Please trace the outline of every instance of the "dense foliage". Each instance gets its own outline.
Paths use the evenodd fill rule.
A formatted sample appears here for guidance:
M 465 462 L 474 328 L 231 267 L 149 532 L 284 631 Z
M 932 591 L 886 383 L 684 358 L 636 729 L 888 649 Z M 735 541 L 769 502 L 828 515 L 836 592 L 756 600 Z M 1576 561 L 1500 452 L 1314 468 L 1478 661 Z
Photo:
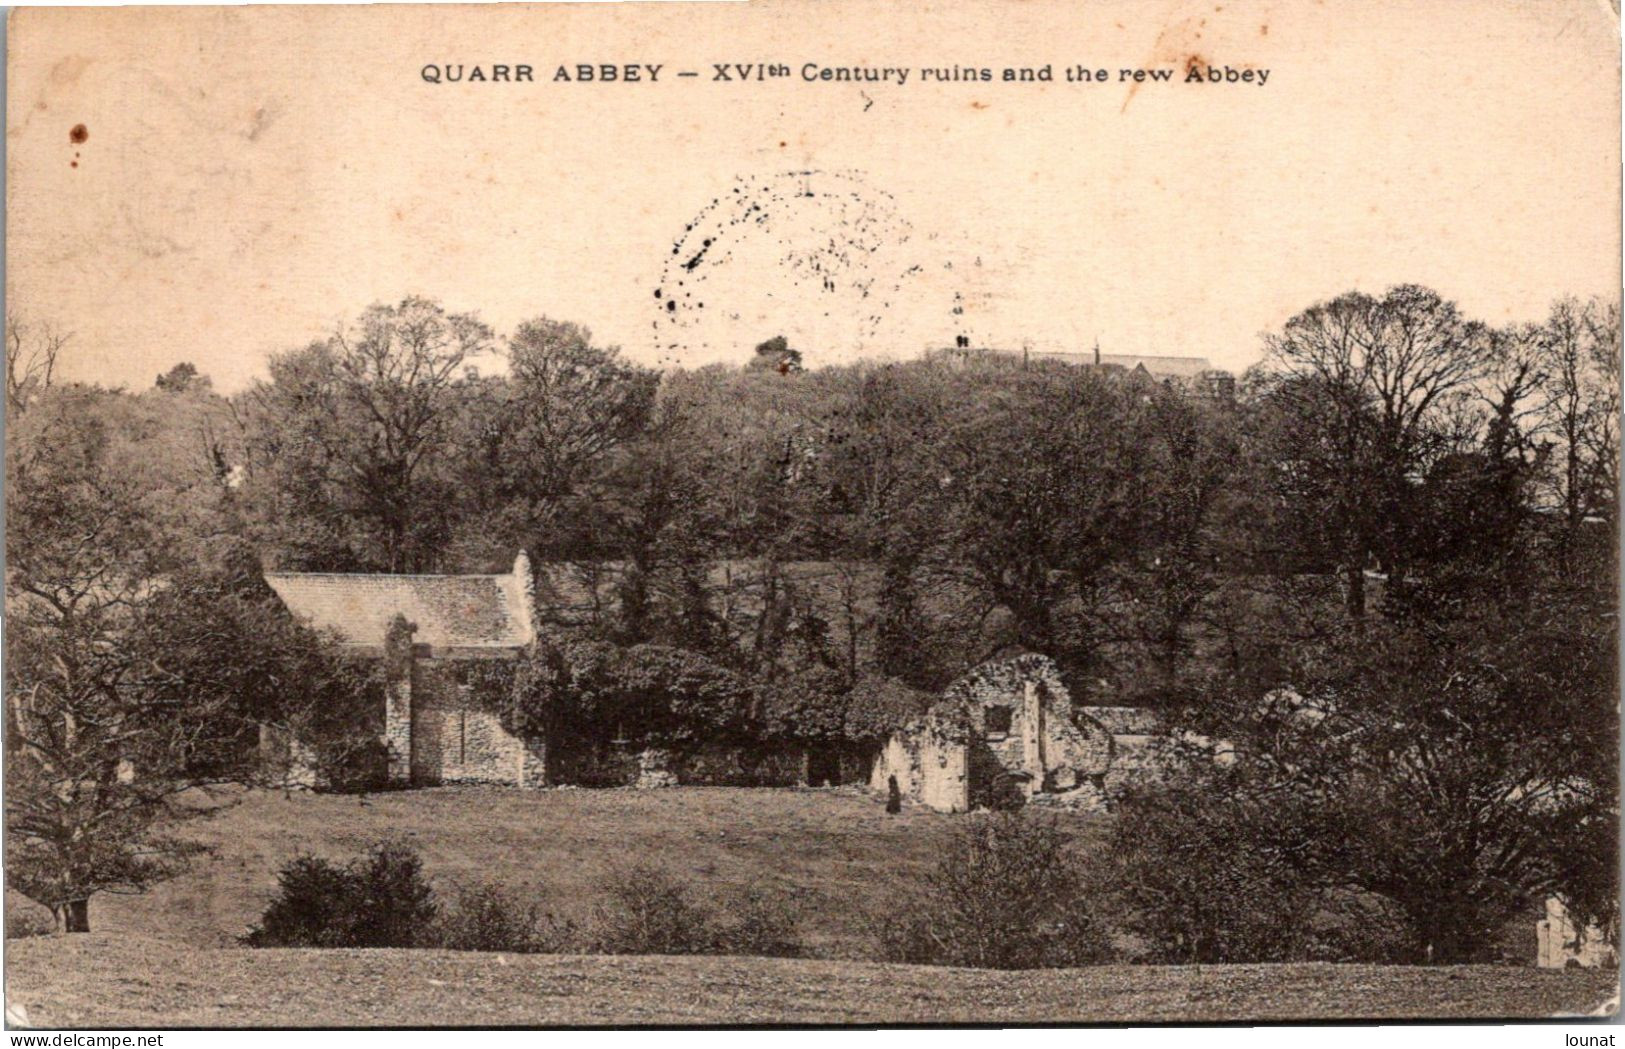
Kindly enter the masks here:
M 1014 813 L 972 815 L 955 828 L 937 867 L 879 921 L 882 954 L 888 961 L 1004 969 L 1067 967 L 1104 961 L 1110 954 L 1109 931 L 1092 910 L 1099 886 L 1089 886 L 1067 836 L 1055 822 Z
M 241 938 L 250 947 L 412 947 L 431 943 L 438 910 L 433 891 L 423 874 L 420 856 L 410 846 L 393 841 L 377 844 L 369 853 L 341 866 L 313 856 L 302 856 L 286 864 L 278 874 L 278 894 L 266 909 L 259 924 Z
M 1314 303 L 1265 338 L 1265 359 L 1235 389 L 975 352 L 836 366 L 770 337 L 734 367 L 650 371 L 573 324 L 537 317 L 502 337 L 473 316 L 418 297 L 368 309 L 320 342 L 273 357 L 263 380 L 228 397 L 183 363 L 141 393 L 60 384 L 54 361 L 73 344 L 44 325 L 8 325 L 7 501 L 8 877 L 81 927 L 91 894 L 140 889 L 183 859 L 171 833 L 186 791 L 252 775 L 255 733 L 266 724 L 313 745 L 331 770 L 367 765 L 344 727 L 377 715 L 379 680 L 286 617 L 260 570 L 504 572 L 519 548 L 532 555 L 544 641 L 522 664 L 473 683 L 519 732 L 565 725 L 603 740 L 740 738 L 873 743 L 919 712 L 957 674 L 1014 645 L 1053 656 L 1077 702 L 1161 706 L 1189 739 L 1229 740 L 1237 763 L 1216 783 L 1200 747 L 1176 781 L 1125 801 L 1159 823 L 1191 830 L 1125 840 L 1119 856 L 1182 913 L 1141 931 L 1167 957 L 1375 956 L 1326 932 L 1369 903 L 1401 925 L 1397 951 L 1432 959 L 1484 956 L 1493 926 L 1548 892 L 1604 923 L 1617 920 L 1616 577 L 1620 323 L 1617 304 L 1560 300 L 1540 322 L 1492 329 L 1429 289 L 1405 286 Z M 1213 909 L 1224 892 L 1247 897 L 1305 934 L 1271 938 L 1252 916 Z M 1201 854 L 1237 856 L 1230 887 L 1152 875 L 1192 868 Z M 1197 799 L 1216 790 L 1225 803 L 1202 829 Z

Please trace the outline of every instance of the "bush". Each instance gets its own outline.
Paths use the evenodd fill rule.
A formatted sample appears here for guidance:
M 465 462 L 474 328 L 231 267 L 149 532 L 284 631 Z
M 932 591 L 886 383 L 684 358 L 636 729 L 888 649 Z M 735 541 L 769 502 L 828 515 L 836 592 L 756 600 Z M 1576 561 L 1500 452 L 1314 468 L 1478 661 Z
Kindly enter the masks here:
M 686 888 L 664 871 L 641 863 L 612 875 L 595 913 L 594 951 L 611 954 L 699 954 L 715 952 L 719 938 L 709 912 L 692 901 Z
M 502 890 L 489 885 L 461 890 L 449 909 L 443 912 L 435 930 L 436 945 L 451 950 L 521 953 L 561 953 L 574 949 L 580 940 L 574 923 L 542 911 L 535 904 L 524 904 Z
M 865 674 L 854 683 L 848 695 L 843 731 L 846 738 L 859 742 L 881 744 L 910 721 L 926 712 L 939 697 L 913 688 L 900 680 Z
M 635 725 L 645 739 L 680 740 L 727 738 L 749 731 L 753 693 L 745 679 L 699 652 L 646 643 L 624 647 L 597 641 L 569 640 L 536 646 L 514 674 L 513 703 L 505 713 L 505 726 L 521 735 L 535 735 L 563 725 L 591 737 L 604 738 Z
M 879 939 L 885 961 L 1005 969 L 1064 967 L 1102 962 L 1110 954 L 1106 935 L 1092 913 L 1077 862 L 1064 833 L 1053 820 L 1027 816 L 1017 811 L 968 816 L 953 834 L 939 866 L 881 924 Z
M 423 877 L 420 858 L 410 846 L 396 842 L 382 842 L 365 855 L 341 866 L 313 856 L 299 857 L 284 866 L 278 874 L 279 892 L 262 915 L 261 922 L 240 939 L 250 947 L 414 947 L 430 941 L 437 911 L 431 887 Z
M 1321 893 L 1282 857 L 1291 855 L 1306 836 L 1304 821 L 1292 806 L 1254 804 L 1223 769 L 1193 769 L 1171 777 L 1167 784 L 1142 786 L 1119 798 L 1119 811 L 1110 850 L 1114 868 L 1113 882 L 1121 887 L 1125 928 L 1144 942 L 1147 961 L 1182 964 L 1296 961 L 1338 952 L 1334 945 L 1313 946 L 1312 921 L 1322 908 Z
M 767 957 L 802 957 L 806 952 L 800 937 L 798 920 L 793 910 L 783 898 L 752 892 L 747 898 L 734 924 L 724 929 L 718 941 L 719 953 Z
M 49 913 L 31 906 L 21 905 L 11 905 L 6 908 L 4 919 L 4 937 L 8 940 L 50 935 L 56 931 L 56 923 Z
M 799 958 L 805 953 L 794 912 L 783 899 L 755 892 L 748 896 L 734 921 L 723 924 L 712 911 L 694 902 L 688 889 L 663 870 L 642 863 L 612 875 L 595 913 L 591 950 L 609 954 L 727 954 Z

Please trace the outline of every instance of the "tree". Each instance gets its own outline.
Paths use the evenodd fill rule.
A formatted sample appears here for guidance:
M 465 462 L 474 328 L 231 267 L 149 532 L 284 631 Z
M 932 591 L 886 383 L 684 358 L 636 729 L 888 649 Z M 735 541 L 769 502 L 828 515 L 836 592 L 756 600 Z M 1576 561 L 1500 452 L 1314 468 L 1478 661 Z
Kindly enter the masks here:
M 192 387 L 194 383 L 207 384 L 209 380 L 200 374 L 195 366 L 189 362 L 181 362 L 156 378 L 154 387 L 168 393 L 181 393 Z
M 1113 877 L 1123 901 L 1124 927 L 1143 941 L 1150 959 L 1167 964 L 1210 964 L 1302 960 L 1314 956 L 1318 945 L 1310 920 L 1329 902 L 1327 893 L 1310 879 L 1293 860 L 1305 846 L 1306 828 L 1298 799 L 1289 796 L 1273 801 L 1251 787 L 1246 770 L 1218 767 L 1203 753 L 1170 765 L 1172 774 L 1161 785 L 1132 787 L 1121 797 L 1109 848 Z
M 1146 460 L 1142 490 L 1142 522 L 1122 586 L 1127 591 L 1130 614 L 1123 618 L 1136 624 L 1135 642 L 1145 650 L 1154 673 L 1149 676 L 1166 699 L 1184 678 L 1193 646 L 1191 625 L 1222 578 L 1217 568 L 1221 541 L 1215 533 L 1221 525 L 1219 505 L 1233 476 L 1238 443 L 1229 420 L 1208 404 L 1166 386 L 1152 395 L 1145 411 Z
M 1620 315 L 1618 305 L 1562 299 L 1555 303 L 1535 337 L 1539 342 L 1539 366 L 1543 372 L 1536 412 L 1539 433 L 1549 442 L 1550 461 L 1546 489 L 1561 521 L 1559 555 L 1565 574 L 1573 577 L 1578 570 L 1583 533 L 1590 524 L 1601 524 L 1611 534 L 1616 508 L 1620 382 Z
M 1074 663 L 1091 659 L 1091 639 L 1057 620 L 1065 602 L 1091 602 L 1107 568 L 1127 557 L 1141 531 L 1141 489 L 1145 459 L 1140 406 L 1127 386 L 1075 368 L 1016 373 L 1002 387 L 986 390 L 983 408 L 954 429 L 943 446 L 942 479 L 944 498 L 941 547 L 935 552 L 936 570 L 958 575 L 1013 618 L 1010 642 Z
M 101 892 L 135 892 L 177 871 L 192 849 L 172 833 L 176 824 L 208 809 L 194 788 L 248 776 L 258 720 L 306 683 L 289 671 L 288 643 L 303 638 L 304 648 L 317 648 L 264 586 L 257 562 L 221 527 L 218 478 L 188 438 L 192 404 L 156 403 L 182 395 L 121 393 L 72 385 L 41 391 L 24 415 L 10 421 L 6 451 L 7 541 L 7 876 L 11 885 L 56 911 L 70 930 L 87 928 L 89 898 Z
M 641 434 L 652 416 L 659 374 L 621 360 L 618 348 L 596 348 L 586 327 L 543 317 L 522 323 L 507 343 L 510 373 L 506 403 L 498 417 L 500 475 L 487 479 L 519 515 L 530 546 L 546 546 L 564 501 L 578 490 L 611 455 Z
M 925 875 L 918 889 L 899 903 L 900 915 L 889 915 L 880 937 L 887 961 L 1000 969 L 1067 967 L 1099 963 L 1111 954 L 1103 931 L 1090 910 L 1083 870 L 1069 840 L 1056 822 L 1010 812 L 971 815 L 957 825 L 937 866 Z
M 1567 608 L 1524 620 L 1507 620 L 1495 611 L 1440 627 L 1373 625 L 1363 633 L 1297 647 L 1281 676 L 1237 680 L 1205 697 L 1188 727 L 1202 736 L 1232 740 L 1241 784 L 1236 795 L 1243 820 L 1229 832 L 1248 854 L 1288 868 L 1320 892 L 1357 892 L 1386 902 L 1406 924 L 1411 960 L 1442 963 L 1488 958 L 1506 921 L 1551 894 L 1595 900 L 1613 876 L 1615 852 L 1597 846 L 1596 828 L 1617 826 L 1617 685 L 1617 642 L 1609 625 Z M 1292 813 L 1290 831 L 1279 822 Z
M 1436 459 L 1460 445 L 1459 409 L 1484 371 L 1489 342 L 1481 327 L 1462 319 L 1454 305 L 1426 288 L 1403 284 L 1378 297 L 1355 291 L 1316 305 L 1290 319 L 1280 333 L 1267 336 L 1264 392 L 1275 425 L 1267 432 L 1274 445 L 1274 485 L 1298 512 L 1293 517 L 1295 535 L 1336 564 L 1345 581 L 1345 606 L 1356 621 L 1366 614 L 1365 571 L 1376 563 L 1395 587 L 1405 585 L 1413 538 L 1415 481 Z
M 763 370 L 786 374 L 803 371 L 802 355 L 799 350 L 791 348 L 785 336 L 778 335 L 757 345 L 754 350 L 754 354 L 747 367 L 753 370 Z
M 55 380 L 55 373 L 62 351 L 73 336 L 50 324 L 30 322 L 19 316 L 8 314 L 6 320 L 6 402 L 8 417 L 14 418 L 25 409 L 35 393 L 50 388 Z
M 584 533 L 569 542 L 580 557 L 595 562 L 606 557 L 619 562 L 613 639 L 626 644 L 654 641 L 711 653 L 721 648 L 720 627 L 706 606 L 706 588 L 716 530 L 692 456 L 693 428 L 676 403 L 666 399 L 656 405 L 643 433 L 609 455 L 595 481 L 572 502 L 566 518 Z
M 443 554 L 456 504 L 443 469 L 449 456 L 448 438 L 466 359 L 486 348 L 491 331 L 473 315 L 449 313 L 433 301 L 409 297 L 397 305 L 374 305 L 323 343 L 271 358 L 271 381 L 257 383 L 245 396 L 250 498 L 264 538 L 283 552 L 282 560 L 303 568 L 417 571 L 434 566 Z
M 877 368 L 856 367 L 844 376 L 845 388 L 829 418 L 826 513 L 845 557 L 881 568 L 881 580 L 870 625 L 874 635 L 874 660 L 880 673 L 923 687 L 940 684 L 931 656 L 931 624 L 923 606 L 931 594 L 931 578 L 922 570 L 938 540 L 945 491 L 934 452 L 955 418 L 955 400 L 938 370 L 916 366 L 889 365 Z M 858 601 L 849 601 L 855 637 Z

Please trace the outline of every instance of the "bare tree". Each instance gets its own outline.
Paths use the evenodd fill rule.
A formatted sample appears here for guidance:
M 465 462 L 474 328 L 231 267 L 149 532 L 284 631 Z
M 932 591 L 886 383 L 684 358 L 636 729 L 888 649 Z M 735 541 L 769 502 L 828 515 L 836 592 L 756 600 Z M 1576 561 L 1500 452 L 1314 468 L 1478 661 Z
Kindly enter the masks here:
M 61 352 L 73 336 L 48 323 L 32 323 L 19 316 L 7 314 L 6 321 L 6 404 L 8 413 L 14 415 L 23 411 L 34 391 L 52 386 Z
M 1555 302 L 1541 332 L 1542 397 L 1536 411 L 1541 433 L 1547 441 L 1551 457 L 1547 478 L 1550 505 L 1560 514 L 1563 528 L 1560 556 L 1568 570 L 1582 529 L 1590 518 L 1612 519 L 1617 481 L 1620 397 L 1620 306 L 1565 298 Z
M 1289 320 L 1281 332 L 1267 336 L 1266 371 L 1273 381 L 1268 392 L 1281 415 L 1281 476 L 1321 519 L 1320 528 L 1345 577 L 1347 611 L 1357 619 L 1365 613 L 1364 571 L 1374 559 L 1395 581 L 1404 582 L 1411 515 L 1408 509 L 1417 479 L 1435 459 L 1461 443 L 1458 407 L 1471 396 L 1489 358 L 1490 340 L 1483 327 L 1461 318 L 1454 304 L 1428 289 L 1406 284 L 1389 290 L 1380 298 L 1356 291 L 1314 306 Z

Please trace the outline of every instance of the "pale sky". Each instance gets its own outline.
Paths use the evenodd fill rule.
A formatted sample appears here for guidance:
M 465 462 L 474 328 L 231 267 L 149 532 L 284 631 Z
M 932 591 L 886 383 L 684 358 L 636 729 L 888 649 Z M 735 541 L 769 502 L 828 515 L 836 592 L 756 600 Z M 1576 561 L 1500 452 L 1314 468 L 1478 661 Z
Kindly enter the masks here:
M 1559 294 L 1618 296 L 1620 277 L 1619 29 L 1606 0 L 1434 2 L 1021 2 L 831 3 L 364 8 L 32 9 L 13 14 L 9 76 L 8 309 L 73 331 L 67 374 L 142 388 L 176 361 L 189 360 L 229 391 L 262 374 L 267 354 L 300 346 L 371 303 L 419 293 L 480 315 L 502 332 L 536 314 L 577 321 L 644 363 L 744 361 L 754 343 L 782 331 L 815 363 L 913 356 L 964 331 L 979 345 L 1198 355 L 1239 371 L 1259 356 L 1259 335 L 1320 298 L 1407 281 L 1431 285 L 1490 323 L 1537 319 Z M 585 61 L 663 65 L 655 84 L 553 83 L 554 69 Z M 427 64 L 532 65 L 535 83 L 423 83 Z M 805 64 L 909 68 L 904 84 L 803 81 Z M 789 78 L 718 84 L 711 63 L 785 62 Z M 1188 64 L 1269 71 L 1265 84 L 1183 84 Z M 920 68 L 991 67 L 994 82 L 920 83 Z M 1129 88 L 1118 70 L 1174 68 L 1174 82 Z M 1003 68 L 1049 64 L 1052 83 L 1002 83 Z M 1065 83 L 1063 69 L 1108 69 L 1108 84 Z

